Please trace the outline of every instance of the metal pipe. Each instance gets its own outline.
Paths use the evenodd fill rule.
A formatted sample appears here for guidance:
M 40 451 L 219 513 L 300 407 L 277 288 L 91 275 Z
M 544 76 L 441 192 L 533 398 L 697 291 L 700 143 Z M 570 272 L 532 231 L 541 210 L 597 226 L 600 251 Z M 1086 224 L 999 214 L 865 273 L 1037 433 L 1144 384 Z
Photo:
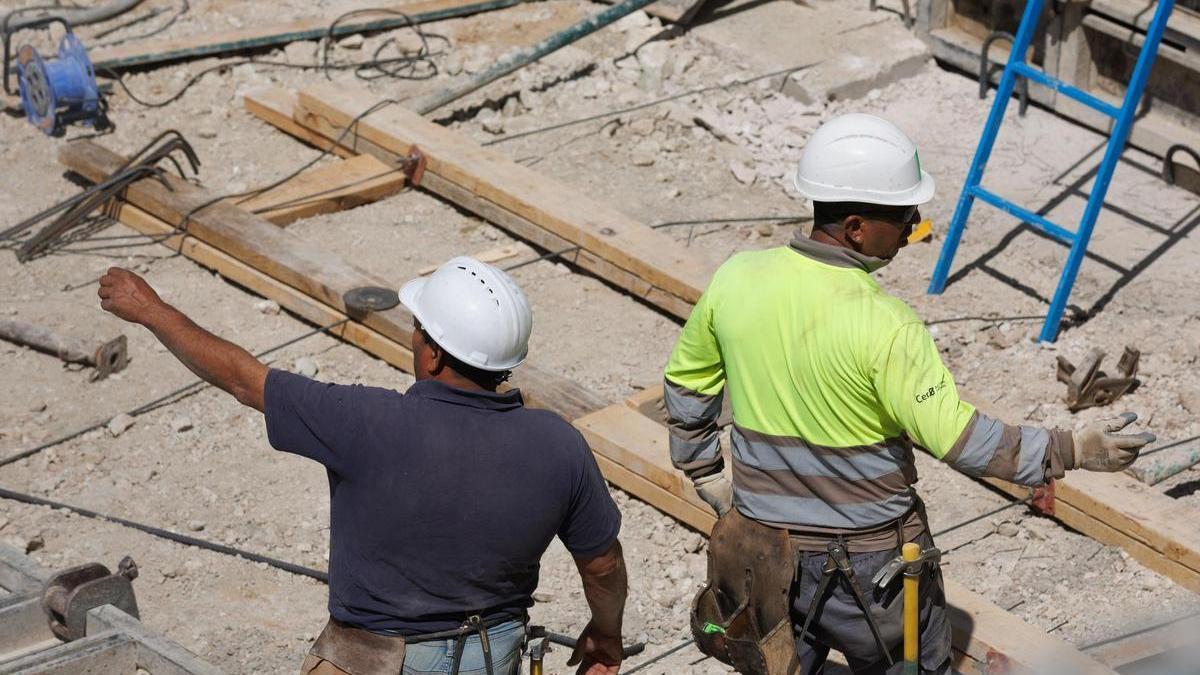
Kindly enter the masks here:
M 169 48 L 153 53 L 145 53 L 146 45 L 141 45 L 138 53 L 107 58 L 103 55 L 106 50 L 97 50 L 93 66 L 98 70 L 115 70 L 171 61 L 193 59 L 224 54 L 232 52 L 282 46 L 295 41 L 318 40 L 328 37 L 336 38 L 353 34 L 388 30 L 453 18 L 457 18 L 519 5 L 527 0 L 486 0 L 478 3 L 454 6 L 406 15 L 389 15 L 384 17 L 343 22 L 332 27 L 326 26 L 300 30 L 282 30 L 277 34 L 264 35 L 238 40 L 214 42 L 210 44 Z M 290 24 L 283 24 L 279 28 L 286 29 Z M 163 41 L 164 46 L 172 41 Z
M 650 4 L 656 0 L 625 0 L 546 38 L 533 46 L 519 49 L 506 55 L 490 68 L 458 83 L 416 99 L 408 108 L 422 114 L 427 114 L 476 90 L 596 31 Z
M 42 326 L 9 319 L 0 319 L 0 338 L 53 355 L 67 363 L 80 363 L 97 369 L 92 379 L 101 379 L 124 368 L 128 363 L 126 338 L 123 334 L 112 340 L 98 343 L 94 341 L 67 335 L 62 335 Z

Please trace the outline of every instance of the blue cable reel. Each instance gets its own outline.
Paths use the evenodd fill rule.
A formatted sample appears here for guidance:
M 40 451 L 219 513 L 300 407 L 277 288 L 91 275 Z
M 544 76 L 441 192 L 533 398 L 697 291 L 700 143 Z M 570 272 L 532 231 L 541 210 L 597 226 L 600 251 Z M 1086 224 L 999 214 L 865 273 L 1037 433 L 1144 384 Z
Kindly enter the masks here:
M 67 125 L 76 123 L 101 128 L 108 126 L 104 103 L 100 95 L 93 68 L 84 45 L 73 32 L 69 23 L 62 16 L 40 17 L 11 30 L 7 24 L 9 16 L 4 23 L 4 89 L 10 95 L 14 94 L 10 82 L 11 36 L 19 30 L 47 27 L 60 22 L 66 30 L 59 43 L 56 58 L 44 57 L 32 45 L 26 44 L 18 48 L 16 55 L 16 72 L 21 100 L 28 121 L 47 135 L 60 136 Z

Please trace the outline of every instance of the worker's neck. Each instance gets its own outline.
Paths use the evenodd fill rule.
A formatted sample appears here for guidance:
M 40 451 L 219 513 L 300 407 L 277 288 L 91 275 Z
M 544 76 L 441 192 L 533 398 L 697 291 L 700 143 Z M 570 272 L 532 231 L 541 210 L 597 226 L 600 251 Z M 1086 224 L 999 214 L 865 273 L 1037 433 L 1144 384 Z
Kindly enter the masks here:
M 841 238 L 833 236 L 824 230 L 819 228 L 814 228 L 809 239 L 825 244 L 854 250 L 854 247 L 849 244 L 844 238 L 844 232 Z
M 489 386 L 484 386 L 448 368 L 444 368 L 436 374 L 428 374 L 424 377 L 418 377 L 417 380 L 426 379 L 434 380 L 451 387 L 468 391 L 477 392 L 486 392 L 493 393 L 497 390 L 495 385 Z

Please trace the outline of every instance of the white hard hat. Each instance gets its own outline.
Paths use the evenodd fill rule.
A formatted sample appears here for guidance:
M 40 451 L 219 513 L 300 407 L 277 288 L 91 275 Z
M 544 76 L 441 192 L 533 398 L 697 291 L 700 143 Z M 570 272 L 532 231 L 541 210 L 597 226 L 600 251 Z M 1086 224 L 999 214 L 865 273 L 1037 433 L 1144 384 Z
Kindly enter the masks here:
M 800 195 L 819 202 L 860 202 L 884 205 L 905 206 L 922 204 L 931 200 L 936 192 L 933 178 L 921 168 L 916 146 L 903 131 L 888 121 L 868 114 L 852 113 L 839 116 L 826 122 L 813 133 L 802 153 L 794 183 Z
M 532 324 L 532 313 L 525 295 L 512 279 L 501 270 L 469 257 L 454 257 L 427 277 L 419 277 L 404 284 L 399 293 L 401 303 L 410 310 L 427 334 L 443 349 L 464 363 L 486 371 L 506 371 L 519 365 L 526 359 Z

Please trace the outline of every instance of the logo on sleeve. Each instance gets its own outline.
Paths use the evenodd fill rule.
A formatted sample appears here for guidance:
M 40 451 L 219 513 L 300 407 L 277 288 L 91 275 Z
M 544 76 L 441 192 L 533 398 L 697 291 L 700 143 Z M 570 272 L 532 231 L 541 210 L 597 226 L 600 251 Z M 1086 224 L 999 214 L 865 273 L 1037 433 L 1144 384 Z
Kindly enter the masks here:
M 915 402 L 919 404 L 924 402 L 932 398 L 942 391 L 947 385 L 947 384 L 944 374 L 943 379 L 937 384 L 919 392 L 914 396 Z

